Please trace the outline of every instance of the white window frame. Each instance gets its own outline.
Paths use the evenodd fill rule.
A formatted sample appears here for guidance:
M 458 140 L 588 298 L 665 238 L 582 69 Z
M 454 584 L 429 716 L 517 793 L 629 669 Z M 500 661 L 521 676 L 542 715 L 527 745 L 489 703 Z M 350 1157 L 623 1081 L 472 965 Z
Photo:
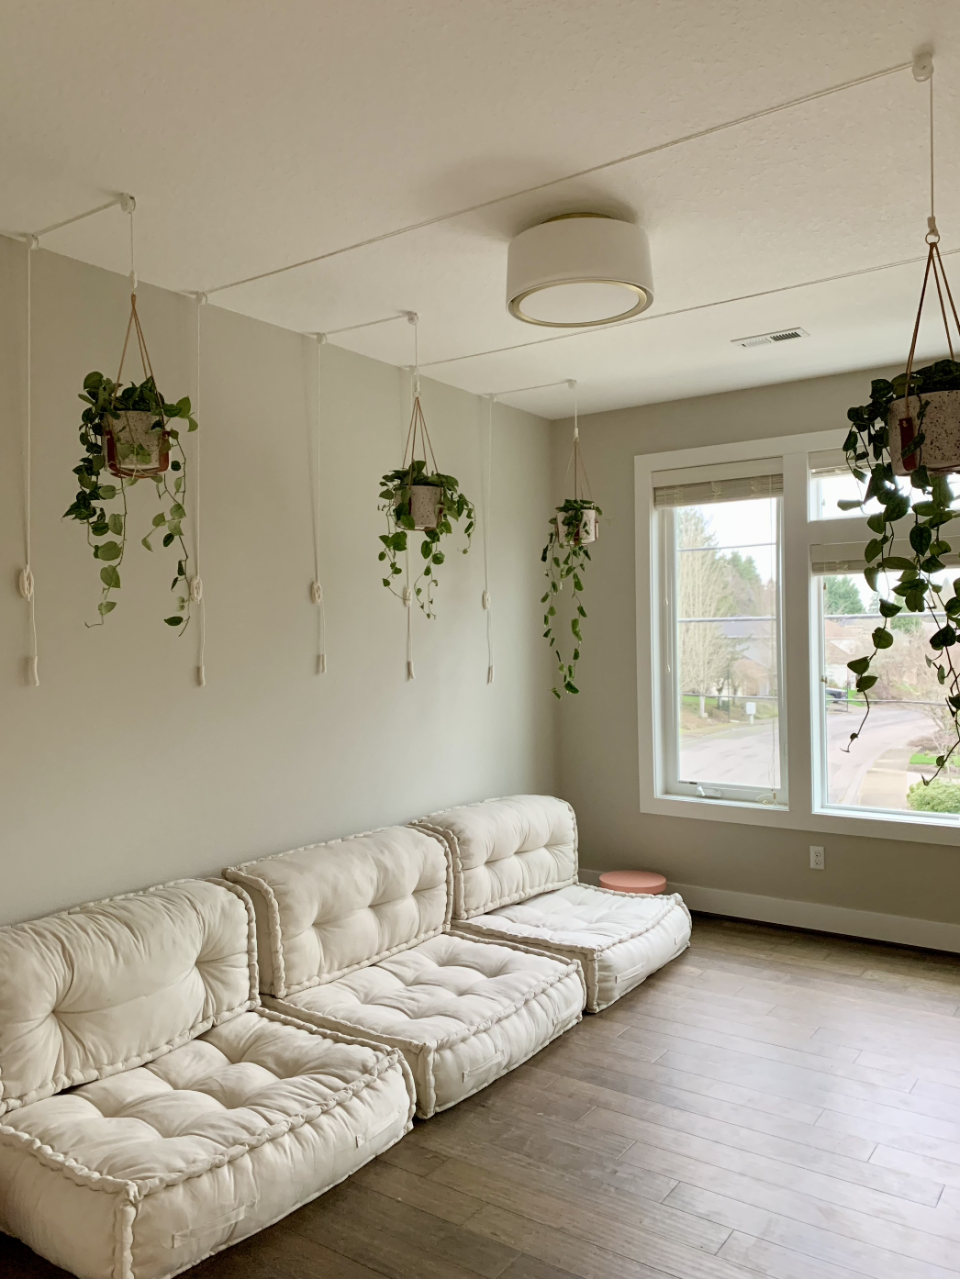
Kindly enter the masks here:
M 824 801 L 825 762 L 820 713 L 822 659 L 819 579 L 811 574 L 811 546 L 865 545 L 869 535 L 864 518 L 812 519 L 808 454 L 841 447 L 846 431 L 842 426 L 832 430 L 636 456 L 635 461 L 637 653 L 639 725 L 640 811 L 651 814 L 921 843 L 960 845 L 960 820 L 954 815 L 906 816 L 895 812 L 831 808 Z M 653 473 L 781 458 L 785 488 L 781 501 L 781 664 L 779 675 L 782 704 L 787 711 L 780 726 L 785 742 L 787 803 L 765 804 L 734 798 L 668 792 L 661 733 L 665 692 L 661 608 L 661 552 L 658 515 L 653 506 Z
M 676 646 L 678 620 L 676 614 L 677 594 L 675 589 L 658 591 L 660 596 L 658 650 L 664 659 L 660 667 L 660 748 L 661 792 L 666 795 L 752 805 L 761 804 L 786 808 L 788 803 L 787 737 L 785 727 L 787 710 L 783 687 L 782 576 L 783 520 L 783 500 L 778 498 L 777 556 L 778 560 L 777 576 L 779 601 L 776 631 L 779 719 L 780 785 L 775 792 L 768 787 L 685 782 L 677 774 L 679 755 L 679 707 L 676 686 L 676 672 L 679 662 Z M 665 516 L 680 508 L 673 506 L 661 508 L 657 513 L 658 571 L 660 583 L 677 582 L 677 553 L 673 521 L 668 533 L 664 535 Z

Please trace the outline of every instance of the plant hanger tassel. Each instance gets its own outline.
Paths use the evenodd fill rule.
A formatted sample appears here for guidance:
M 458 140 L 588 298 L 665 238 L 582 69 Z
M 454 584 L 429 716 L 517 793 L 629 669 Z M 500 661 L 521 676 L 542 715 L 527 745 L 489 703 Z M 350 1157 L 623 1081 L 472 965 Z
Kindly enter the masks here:
M 23 452 L 24 514 L 24 566 L 19 576 L 19 591 L 27 604 L 30 641 L 29 653 L 26 659 L 25 679 L 27 684 L 34 687 L 39 686 L 38 653 L 38 640 L 35 609 L 35 582 L 31 566 L 32 550 L 32 257 L 39 244 L 38 236 L 29 234 L 26 238 L 26 267 L 25 430 Z
M 314 579 L 311 585 L 311 599 L 317 608 L 317 641 L 316 674 L 326 674 L 327 666 L 325 635 L 325 616 L 323 592 L 320 576 L 321 545 L 320 522 L 321 498 L 321 465 L 320 460 L 321 426 L 322 362 L 323 348 L 327 341 L 325 333 L 316 334 L 317 348 L 317 371 L 313 491 L 314 506 L 313 513 L 314 543 Z

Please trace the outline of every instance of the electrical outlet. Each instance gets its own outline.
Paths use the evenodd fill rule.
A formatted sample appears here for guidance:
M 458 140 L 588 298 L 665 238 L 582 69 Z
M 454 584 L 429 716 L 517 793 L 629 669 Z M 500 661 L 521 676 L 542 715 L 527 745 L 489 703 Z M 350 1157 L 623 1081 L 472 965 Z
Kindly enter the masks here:
M 824 847 L 820 846 L 810 846 L 810 868 L 816 870 L 825 870 L 825 854 Z

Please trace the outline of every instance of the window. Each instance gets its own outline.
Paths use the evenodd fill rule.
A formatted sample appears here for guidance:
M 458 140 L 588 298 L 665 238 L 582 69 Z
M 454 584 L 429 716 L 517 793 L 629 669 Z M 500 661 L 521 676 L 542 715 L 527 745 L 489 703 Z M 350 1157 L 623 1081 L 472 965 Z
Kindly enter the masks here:
M 889 621 L 896 640 L 893 647 L 877 654 L 870 671 L 879 678 L 870 695 L 870 712 L 853 687 L 855 680 L 846 663 L 873 650 L 871 631 L 884 623 L 877 605 L 878 595 L 870 590 L 861 574 L 823 572 L 819 584 L 819 616 L 822 702 L 820 708 L 821 758 L 824 771 L 821 782 L 824 804 L 840 809 L 894 811 L 926 821 L 930 803 L 944 804 L 955 798 L 952 813 L 960 813 L 960 772 L 952 766 L 941 776 L 948 788 L 938 785 L 932 793 L 923 785 L 922 776 L 933 774 L 935 758 L 949 749 L 956 738 L 935 671 L 927 666 L 929 639 L 938 625 L 928 615 L 902 614 Z M 882 593 L 889 598 L 892 581 Z M 849 740 L 853 732 L 859 733 L 856 741 Z
M 654 477 L 654 502 L 659 517 L 663 595 L 661 649 L 665 657 L 662 699 L 665 787 L 670 793 L 751 803 L 781 803 L 785 795 L 784 743 L 780 733 L 781 707 L 780 559 L 782 474 L 731 475 L 727 473 L 678 482 L 669 473 Z
M 882 623 L 878 596 L 863 579 L 870 507 L 839 511 L 837 501 L 861 497 L 840 449 L 846 429 L 840 424 L 830 431 L 637 457 L 637 632 L 640 729 L 640 798 L 642 811 L 704 819 L 960 845 L 960 757 L 932 789 L 922 785 L 953 736 L 942 688 L 926 661 L 934 620 L 903 613 L 891 621 L 895 644 L 874 658 L 870 714 L 861 730 L 865 706 L 846 663 L 872 650 L 871 632 Z M 954 579 L 958 556 L 943 575 Z M 897 542 L 892 554 L 910 553 Z

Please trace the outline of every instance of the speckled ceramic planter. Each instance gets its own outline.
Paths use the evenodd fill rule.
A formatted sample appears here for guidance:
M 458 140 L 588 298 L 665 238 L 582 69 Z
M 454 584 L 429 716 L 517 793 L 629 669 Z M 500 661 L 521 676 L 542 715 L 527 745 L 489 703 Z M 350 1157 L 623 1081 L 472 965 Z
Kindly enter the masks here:
M 922 463 L 933 476 L 960 472 L 960 389 L 917 394 L 894 401 L 888 410 L 887 423 L 889 433 L 891 462 L 895 474 L 905 476 Z M 904 458 L 902 454 L 922 428 L 924 442 L 920 449 Z M 928 403 L 921 424 L 920 411 L 922 403 Z

